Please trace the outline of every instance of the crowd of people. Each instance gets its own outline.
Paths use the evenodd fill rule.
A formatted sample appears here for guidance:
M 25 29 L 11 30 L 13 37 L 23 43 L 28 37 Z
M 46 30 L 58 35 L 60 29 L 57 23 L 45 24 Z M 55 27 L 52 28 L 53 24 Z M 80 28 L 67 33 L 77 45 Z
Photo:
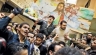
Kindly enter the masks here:
M 51 15 L 48 16 L 48 20 L 46 21 L 41 19 L 39 20 L 30 19 L 34 22 L 34 24 L 31 28 L 30 30 L 30 25 L 27 23 L 22 23 L 20 24 L 15 22 L 11 22 L 11 20 L 17 15 L 22 13 L 22 9 L 18 8 L 14 8 L 11 14 L 7 16 L 6 17 L 4 13 L 0 13 L 0 37 L 4 38 L 7 41 L 5 41 L 0 38 L 0 55 L 96 55 L 96 37 L 91 33 L 84 33 L 80 39 L 70 38 L 69 36 L 70 32 L 69 34 L 70 29 L 68 28 L 67 27 L 67 22 L 63 20 L 61 20 L 60 24 L 58 26 L 54 25 L 53 26 L 53 22 L 55 18 L 55 17 Z M 36 25 L 40 25 L 40 29 L 36 30 Z M 12 25 L 8 24 L 10 23 L 10 21 Z M 2 49 L 3 47 L 3 51 Z

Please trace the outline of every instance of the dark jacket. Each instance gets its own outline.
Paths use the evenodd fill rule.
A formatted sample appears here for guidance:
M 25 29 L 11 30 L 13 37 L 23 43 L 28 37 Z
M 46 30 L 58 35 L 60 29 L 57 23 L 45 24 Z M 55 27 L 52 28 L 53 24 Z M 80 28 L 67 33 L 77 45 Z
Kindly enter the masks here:
M 47 53 L 47 48 L 42 45 L 41 45 L 38 47 L 40 51 L 40 55 L 46 55 Z
M 46 36 L 50 35 L 50 33 L 54 30 L 55 26 L 55 24 L 54 26 L 52 22 L 47 28 L 48 22 L 44 20 L 39 20 L 37 24 L 41 26 L 40 27 L 39 33 L 45 34 Z M 34 20 L 31 21 L 36 22 Z
M 96 50 L 91 50 L 87 52 L 90 54 L 88 55 L 96 55 Z
M 8 31 L 6 27 L 7 27 L 7 26 L 11 20 L 12 19 L 6 16 L 1 19 L 0 20 L 0 37 L 1 35 L 4 39 L 5 37 L 5 39 L 8 44 L 15 43 L 19 42 L 18 34 L 14 34 L 13 32 Z M 25 39 L 25 44 L 27 42 Z
M 13 32 L 8 31 L 8 29 L 6 28 L 9 23 L 11 20 L 12 19 L 6 16 L 1 19 L 0 20 L 0 36 L 4 38 L 6 40 L 7 44 L 8 47 L 9 44 L 16 43 L 20 43 L 19 40 L 19 39 L 18 36 L 19 38 L 18 34 L 14 34 Z M 30 44 L 28 40 L 26 39 L 25 38 L 24 44 L 28 47 Z

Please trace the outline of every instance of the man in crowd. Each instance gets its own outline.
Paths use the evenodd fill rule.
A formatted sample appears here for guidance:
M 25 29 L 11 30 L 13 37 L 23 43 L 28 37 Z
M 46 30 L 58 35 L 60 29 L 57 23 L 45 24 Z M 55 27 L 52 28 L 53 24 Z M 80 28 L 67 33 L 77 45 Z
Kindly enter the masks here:
M 34 45 L 34 39 L 35 41 L 34 37 L 35 39 L 35 34 L 34 34 L 31 32 L 29 32 L 27 38 L 28 36 L 28 39 L 30 42 L 29 52 L 27 52 L 31 55 L 40 55 L 40 50 L 38 49 L 39 48 Z
M 62 41 L 65 42 L 65 36 L 68 36 L 69 34 L 69 30 L 70 29 L 66 28 L 67 24 L 67 22 L 63 20 L 60 22 L 60 26 L 54 29 L 51 34 L 53 36 L 55 33 L 55 37 L 52 39 L 56 42 Z
M 28 34 L 29 30 L 29 24 L 28 23 L 24 23 L 20 24 L 19 29 L 18 27 L 18 32 L 19 33 L 15 34 L 12 32 L 8 31 L 8 29 L 6 28 L 9 23 L 14 17 L 22 12 L 22 9 L 18 8 L 14 8 L 12 12 L 9 16 L 4 16 L 1 12 L 0 14 L 0 18 L 3 18 L 1 19 L 0 20 L 0 36 L 1 36 L 6 39 L 7 45 L 7 46 L 13 43 L 22 43 L 26 45 L 27 46 L 29 46 L 29 43 L 26 38 Z M 9 55 L 11 54 L 6 54 Z M 7 51 L 6 50 L 6 52 L 7 52 Z M 11 52 L 11 51 L 10 50 L 10 52 Z
M 47 53 L 47 48 L 44 46 L 42 44 L 44 37 L 45 36 L 41 33 L 38 33 L 36 36 L 35 45 L 39 48 L 40 52 L 40 55 L 46 55 Z
M 62 48 L 58 43 L 52 43 L 48 48 L 48 53 L 47 51 L 48 55 L 52 55 Z
M 96 55 L 96 40 L 93 40 L 91 44 L 91 49 L 87 52 L 91 55 Z
M 93 34 L 92 36 L 92 33 L 87 33 L 86 40 L 87 40 L 87 44 L 90 46 L 91 46 L 92 38 Z
M 83 55 L 81 51 L 78 49 L 67 47 L 65 47 L 61 49 L 54 54 L 55 55 Z
M 13 43 L 9 45 L 6 50 L 7 50 L 7 52 L 3 54 L 6 55 L 28 55 L 28 50 L 26 45 L 22 43 Z
M 32 21 L 38 23 L 36 24 L 40 25 L 40 28 L 39 33 L 41 33 L 45 35 L 47 36 L 45 37 L 48 37 L 55 27 L 55 25 L 53 25 L 53 22 L 55 18 L 53 18 L 55 17 L 50 15 L 48 18 L 48 21 L 42 20 L 37 20 L 37 21 L 33 19 L 32 20 Z

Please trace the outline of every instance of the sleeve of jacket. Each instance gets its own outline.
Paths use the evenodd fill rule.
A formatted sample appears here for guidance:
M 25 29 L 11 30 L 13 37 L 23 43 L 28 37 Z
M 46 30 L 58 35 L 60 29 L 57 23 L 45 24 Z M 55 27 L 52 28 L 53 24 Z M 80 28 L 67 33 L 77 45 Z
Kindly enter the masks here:
M 0 31 L 4 30 L 2 31 L 4 31 L 11 20 L 11 18 L 10 18 L 6 16 L 1 19 L 0 20 Z
M 39 20 L 37 24 L 39 25 L 43 25 L 41 24 L 45 21 L 43 20 Z
M 51 32 L 50 36 L 54 37 L 56 34 L 56 28 Z
M 12 35 L 13 33 L 7 30 L 7 28 L 6 28 L 9 23 L 11 20 L 11 18 L 10 18 L 6 16 L 1 19 L 0 20 L 0 36 L 6 39 L 7 42 L 8 40 Z

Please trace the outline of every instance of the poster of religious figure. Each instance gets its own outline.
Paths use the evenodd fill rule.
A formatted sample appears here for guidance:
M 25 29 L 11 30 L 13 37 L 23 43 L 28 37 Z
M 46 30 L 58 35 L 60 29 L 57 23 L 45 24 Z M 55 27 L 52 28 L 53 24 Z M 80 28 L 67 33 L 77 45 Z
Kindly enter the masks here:
M 91 22 L 89 21 L 93 19 L 94 11 L 88 8 L 80 7 L 79 7 L 74 4 L 67 3 L 63 0 L 45 0 L 47 1 L 43 0 L 33 0 L 32 5 L 28 7 L 27 6 L 24 10 L 25 15 L 33 18 L 34 16 L 34 19 L 40 19 L 47 20 L 47 19 L 49 15 L 53 15 L 55 18 L 54 22 L 52 23 L 55 25 L 59 25 L 59 24 L 61 20 L 65 20 L 67 23 L 67 27 L 78 30 L 78 31 L 87 32 L 89 30 Z

